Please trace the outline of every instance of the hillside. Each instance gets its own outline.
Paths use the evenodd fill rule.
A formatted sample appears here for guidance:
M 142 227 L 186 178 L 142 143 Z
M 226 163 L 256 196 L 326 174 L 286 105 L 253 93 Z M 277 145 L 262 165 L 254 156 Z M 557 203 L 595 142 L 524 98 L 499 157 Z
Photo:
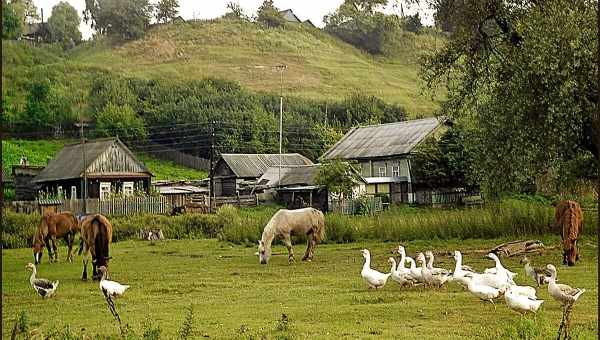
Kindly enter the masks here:
M 30 165 L 45 165 L 61 150 L 65 143 L 69 143 L 69 140 L 40 140 L 36 141 L 11 139 L 13 140 L 2 140 L 2 169 L 4 174 L 10 174 L 13 164 L 18 164 L 21 156 L 26 156 Z M 192 169 L 175 164 L 173 162 L 160 160 L 147 154 L 135 154 L 148 168 L 154 175 L 153 180 L 169 179 L 172 180 L 183 179 L 200 179 L 208 176 L 205 172 Z
M 218 21 L 200 21 L 158 26 L 150 30 L 143 39 L 115 47 L 104 41 L 79 47 L 68 59 L 79 66 L 91 66 L 114 71 L 121 74 L 148 79 L 157 78 L 196 79 L 214 77 L 237 81 L 249 89 L 278 93 L 280 89 L 280 74 L 270 66 L 285 63 L 288 67 L 283 76 L 284 93 L 290 95 L 314 99 L 338 100 L 352 93 L 375 95 L 390 103 L 400 104 L 406 108 L 410 115 L 431 115 L 438 105 L 430 99 L 420 95 L 417 61 L 420 55 L 440 41 L 429 34 L 416 35 L 407 31 L 404 37 L 401 50 L 396 58 L 373 57 L 319 30 L 293 26 L 282 29 L 266 29 L 251 23 L 222 20 Z

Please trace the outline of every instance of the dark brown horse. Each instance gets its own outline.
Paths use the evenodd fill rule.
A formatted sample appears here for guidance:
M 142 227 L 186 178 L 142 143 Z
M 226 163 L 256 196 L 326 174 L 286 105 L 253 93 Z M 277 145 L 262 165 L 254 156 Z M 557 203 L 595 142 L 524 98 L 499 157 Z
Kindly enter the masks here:
M 558 203 L 556 207 L 555 217 L 555 221 L 561 232 L 561 238 L 563 245 L 563 264 L 567 264 L 570 266 L 574 266 L 576 261 L 579 260 L 577 241 L 582 232 L 583 226 L 583 214 L 580 206 L 576 201 L 566 200 Z
M 87 280 L 87 267 L 89 254 L 91 253 L 92 257 L 93 273 L 93 279 L 100 279 L 97 269 L 102 266 L 108 268 L 109 252 L 109 246 L 112 241 L 112 226 L 106 217 L 100 214 L 86 216 L 81 223 L 81 240 L 79 252 L 80 256 L 85 249 L 83 261 L 83 267 L 82 280 Z
M 79 230 L 79 224 L 75 216 L 69 211 L 59 213 L 49 212 L 44 213 L 38 226 L 34 234 L 33 241 L 33 252 L 35 264 L 38 265 L 41 261 L 43 253 L 43 247 L 46 246 L 48 250 L 50 262 L 58 262 L 58 255 L 57 238 L 64 238 L 68 246 L 68 252 L 67 259 L 69 262 L 73 261 L 72 249 L 74 241 L 75 235 Z

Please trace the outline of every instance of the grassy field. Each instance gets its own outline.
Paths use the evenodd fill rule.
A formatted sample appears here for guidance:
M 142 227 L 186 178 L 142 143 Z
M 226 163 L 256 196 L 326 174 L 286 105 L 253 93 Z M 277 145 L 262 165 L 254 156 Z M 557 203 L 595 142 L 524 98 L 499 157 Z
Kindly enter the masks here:
M 356 92 L 380 97 L 390 103 L 398 103 L 405 107 L 411 116 L 418 115 L 430 116 L 438 107 L 438 102 L 421 95 L 417 63 L 422 54 L 442 44 L 443 38 L 425 34 L 405 33 L 394 57 L 374 57 L 319 30 L 292 25 L 281 29 L 266 29 L 256 24 L 222 20 L 189 22 L 182 24 L 163 25 L 153 28 L 141 39 L 115 47 L 107 43 L 99 42 L 76 49 L 67 59 L 76 64 L 110 69 L 124 75 L 150 79 L 157 78 L 180 79 L 200 79 L 206 77 L 218 77 L 240 82 L 244 86 L 257 91 L 280 92 L 280 73 L 271 67 L 283 63 L 288 66 L 283 79 L 284 92 L 289 95 L 315 99 L 338 100 Z
M 387 258 L 395 243 L 358 243 L 318 246 L 314 262 L 288 265 L 283 246 L 274 247 L 275 255 L 269 265 L 261 266 L 254 255 L 255 249 L 232 245 L 214 240 L 166 241 L 153 244 L 140 241 L 130 241 L 114 244 L 111 249 L 111 270 L 113 279 L 131 285 L 130 290 L 116 303 L 123 322 L 131 326 L 130 332 L 142 335 L 147 324 L 161 328 L 162 338 L 175 338 L 191 305 L 193 309 L 192 338 L 287 339 L 367 339 L 390 338 L 415 339 L 499 339 L 516 339 L 519 333 L 534 335 L 528 339 L 547 339 L 554 336 L 560 322 L 561 312 L 558 303 L 550 298 L 545 288 L 538 290 L 538 295 L 546 301 L 534 322 L 531 316 L 522 321 L 501 302 L 497 307 L 481 302 L 453 283 L 437 292 L 418 288 L 402 290 L 392 281 L 381 291 L 368 291 L 359 275 L 363 260 L 358 250 L 368 247 L 374 256 L 373 266 L 381 270 L 388 269 Z M 119 331 L 95 282 L 80 282 L 81 266 L 79 257 L 75 263 L 41 264 L 38 276 L 61 281 L 57 296 L 43 301 L 30 288 L 25 264 L 31 260 L 31 251 L 27 249 L 3 250 L 3 338 L 8 336 L 18 314 L 24 310 L 28 316 L 30 330 L 41 333 L 68 325 L 73 333 L 117 335 Z M 588 289 L 574 310 L 573 322 L 575 339 L 594 339 L 597 332 L 597 257 L 596 240 L 586 237 L 581 243 L 583 260 L 575 267 L 567 268 L 559 265 L 560 250 L 550 250 L 540 256 L 530 256 L 535 265 L 553 263 L 557 265 L 561 282 Z M 409 254 L 431 248 L 438 252 L 437 264 L 451 269 L 454 261 L 443 253 L 457 249 L 464 250 L 487 249 L 506 240 L 441 241 L 416 241 L 406 244 Z M 476 253 L 466 253 L 463 261 L 479 270 L 493 266 L 493 262 Z M 516 258 L 502 260 L 508 268 L 518 272 L 517 282 L 530 284 Z M 541 238 L 548 245 L 557 244 L 558 237 Z M 294 252 L 301 254 L 304 245 L 297 245 Z M 282 313 L 289 317 L 287 322 L 282 320 Z
M 12 165 L 19 164 L 20 157 L 23 155 L 27 156 L 30 165 L 46 165 L 63 147 L 67 143 L 73 142 L 68 140 L 22 140 L 15 139 L 11 140 L 3 140 L 2 143 L 2 170 L 4 174 L 11 174 Z M 207 177 L 206 172 L 181 166 L 169 161 L 161 160 L 146 154 L 137 154 L 136 156 L 142 161 L 155 176 L 154 180 L 169 179 L 175 180 L 194 179 L 201 179 Z

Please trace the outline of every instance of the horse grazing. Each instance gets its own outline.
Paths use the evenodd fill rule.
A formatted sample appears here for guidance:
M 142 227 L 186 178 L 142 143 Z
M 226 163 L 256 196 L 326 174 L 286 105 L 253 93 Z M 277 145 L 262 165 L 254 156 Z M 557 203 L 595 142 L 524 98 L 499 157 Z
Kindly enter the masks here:
M 579 260 L 577 241 L 582 232 L 583 226 L 583 215 L 581 207 L 576 201 L 566 200 L 558 203 L 556 207 L 555 216 L 556 225 L 561 229 L 561 239 L 563 243 L 563 264 L 567 264 L 570 266 L 575 266 L 575 261 Z
M 317 243 L 323 240 L 325 236 L 325 222 L 323 213 L 317 209 L 311 208 L 305 208 L 294 210 L 281 209 L 273 215 L 273 216 L 265 227 L 262 235 L 262 239 L 258 242 L 258 251 L 259 259 L 261 264 L 267 264 L 271 254 L 271 244 L 275 237 L 280 238 L 288 250 L 289 255 L 288 259 L 290 263 L 294 261 L 291 239 L 291 235 L 308 235 L 307 248 L 303 260 L 311 261 L 313 257 L 314 249 Z
M 87 270 L 88 258 L 90 251 L 92 256 L 93 274 L 93 279 L 100 279 L 97 269 L 102 266 L 108 268 L 109 252 L 109 245 L 112 241 L 112 226 L 106 217 L 100 214 L 86 216 L 81 223 L 81 241 L 79 251 L 80 256 L 85 248 L 85 252 L 83 260 L 83 267 L 82 280 L 87 280 Z
M 56 238 L 64 238 L 68 246 L 68 251 L 67 260 L 72 263 L 73 257 L 72 251 L 75 235 L 80 230 L 78 220 L 71 212 L 66 211 L 60 213 L 48 212 L 44 213 L 38 226 L 34 233 L 32 246 L 35 265 L 41 264 L 43 252 L 43 247 L 47 246 L 50 262 L 58 262 L 58 250 Z

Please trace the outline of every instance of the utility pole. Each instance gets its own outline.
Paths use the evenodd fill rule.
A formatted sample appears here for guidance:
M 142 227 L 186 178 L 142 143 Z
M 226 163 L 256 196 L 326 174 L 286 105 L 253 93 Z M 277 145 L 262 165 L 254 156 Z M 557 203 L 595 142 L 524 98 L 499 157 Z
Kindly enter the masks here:
M 278 181 L 280 187 L 281 185 L 281 179 L 282 157 L 282 132 L 283 110 L 283 70 L 287 69 L 287 65 L 282 64 L 275 67 L 280 70 L 280 106 L 279 137 L 279 162 Z
M 80 128 L 80 132 L 82 148 L 83 168 L 83 182 L 81 190 L 82 191 L 83 209 L 83 213 L 87 215 L 87 178 L 86 155 L 85 148 L 84 127 L 88 126 L 89 124 L 81 122 L 74 125 Z
M 211 121 L 210 126 L 210 153 L 209 158 L 210 158 L 209 181 L 209 212 L 212 212 L 212 205 L 213 201 L 212 199 L 214 192 L 214 170 L 213 172 L 214 166 L 213 164 L 214 160 L 214 135 L 215 137 L 214 130 L 214 121 Z

